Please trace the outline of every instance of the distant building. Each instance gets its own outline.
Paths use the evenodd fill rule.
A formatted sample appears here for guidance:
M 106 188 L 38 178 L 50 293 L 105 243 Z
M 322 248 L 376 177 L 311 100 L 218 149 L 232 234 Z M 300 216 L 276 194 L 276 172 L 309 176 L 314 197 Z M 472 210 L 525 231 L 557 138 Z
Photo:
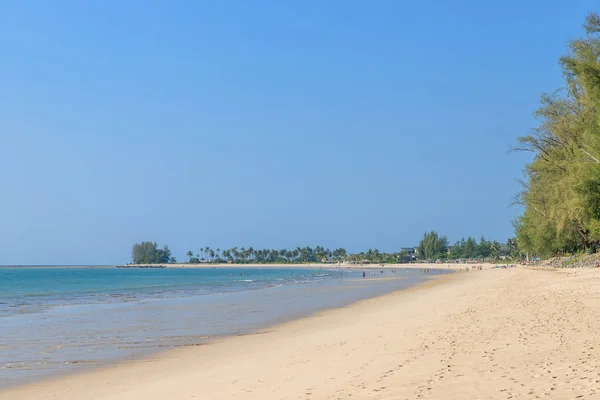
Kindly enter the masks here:
M 412 259 L 416 259 L 418 255 L 418 248 L 414 247 L 402 247 L 401 249 L 400 247 L 400 252 L 403 252 L 410 256 Z

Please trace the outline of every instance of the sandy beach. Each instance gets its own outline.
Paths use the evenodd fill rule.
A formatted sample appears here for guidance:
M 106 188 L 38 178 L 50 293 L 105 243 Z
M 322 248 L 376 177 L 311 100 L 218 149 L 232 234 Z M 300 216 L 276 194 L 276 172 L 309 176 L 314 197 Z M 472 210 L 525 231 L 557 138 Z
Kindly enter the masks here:
M 230 337 L 208 345 L 165 352 L 152 359 L 130 362 L 94 371 L 6 390 L 0 394 L 1 399 L 247 399 L 526 399 L 549 398 L 556 399 L 597 398 L 600 394 L 600 360 L 597 356 L 600 338 L 600 269 L 562 270 L 519 268 L 493 269 L 448 275 L 416 287 L 287 323 L 253 335 Z
M 176 263 L 172 264 L 130 264 L 119 267 L 140 268 L 158 267 L 169 268 L 198 268 L 202 269 L 219 268 L 259 268 L 263 269 L 270 268 L 278 268 L 276 269 L 287 268 L 295 269 L 304 268 L 313 269 L 317 268 L 330 269 L 404 269 L 408 268 L 415 269 L 422 269 L 427 268 L 431 269 L 456 270 L 464 269 L 467 267 L 471 268 L 476 265 L 481 266 L 487 269 L 492 268 L 497 265 L 508 265 L 504 263 L 495 264 L 483 263 L 472 263 L 468 264 L 464 263 L 412 263 L 386 264 L 373 263 L 369 264 L 323 263 L 283 264 L 256 264 L 252 263 L 244 264 L 227 264 L 211 263 L 201 264 Z

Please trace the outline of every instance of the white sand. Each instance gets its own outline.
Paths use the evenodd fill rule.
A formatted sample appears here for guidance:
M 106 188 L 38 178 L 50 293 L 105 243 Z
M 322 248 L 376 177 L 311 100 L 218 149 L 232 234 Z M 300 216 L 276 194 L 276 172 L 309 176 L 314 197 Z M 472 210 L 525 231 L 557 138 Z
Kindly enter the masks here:
M 467 267 L 471 268 L 476 265 L 480 265 L 486 268 L 490 268 L 496 265 L 507 265 L 503 263 L 502 264 L 476 263 L 468 264 L 446 263 L 427 263 L 383 264 L 341 264 L 331 263 L 327 264 L 323 263 L 287 264 L 211 264 L 213 263 L 201 264 L 175 263 L 177 264 L 140 264 L 130 265 L 133 267 L 138 267 L 161 266 L 167 268 L 185 268 L 200 269 L 223 268 L 274 268 L 278 269 L 285 268 L 304 268 L 313 269 L 317 268 L 332 269 L 393 269 L 412 268 L 421 269 L 425 268 L 436 269 L 450 269 L 455 270 L 464 269 Z
M 210 345 L 165 352 L 153 359 L 123 364 L 100 370 L 7 390 L 0 394 L 0 399 L 174 399 L 489 399 L 600 399 L 600 270 L 540 270 L 516 268 L 453 274 L 408 290 L 361 302 L 342 309 L 332 310 L 279 326 L 260 334 L 228 338 Z

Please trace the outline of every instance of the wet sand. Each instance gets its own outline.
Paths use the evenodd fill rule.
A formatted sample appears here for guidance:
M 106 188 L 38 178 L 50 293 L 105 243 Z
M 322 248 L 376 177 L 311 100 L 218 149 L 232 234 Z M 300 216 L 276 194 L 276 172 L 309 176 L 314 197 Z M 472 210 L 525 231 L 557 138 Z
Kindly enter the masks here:
M 0 399 L 228 399 L 232 398 L 255 399 L 525 399 L 549 398 L 556 399 L 597 398 L 600 394 L 600 360 L 597 356 L 600 345 L 600 270 L 555 270 L 529 269 L 520 267 L 447 275 L 414 288 L 375 298 L 287 323 L 254 335 L 226 338 L 209 345 L 166 352 L 152 359 L 123 364 L 99 370 L 8 390 L 0 394 Z
M 253 270 L 246 268 L 242 277 L 229 275 L 231 270 L 215 275 L 216 270 L 197 269 L 169 270 L 174 273 L 186 272 L 182 275 L 169 275 L 169 271 L 130 271 L 131 275 L 122 275 L 123 270 L 111 269 L 95 275 L 80 273 L 75 280 L 66 270 L 57 276 L 77 282 L 86 279 L 92 282 L 104 277 L 104 285 L 97 286 L 91 285 L 92 291 L 64 293 L 51 301 L 32 295 L 21 301 L 28 304 L 21 313 L 22 307 L 0 306 L 0 324 L 4 345 L 0 345 L 0 391 L 6 388 L 93 369 L 123 361 L 150 357 L 158 352 L 181 347 L 205 345 L 220 337 L 249 333 L 332 308 L 340 308 L 358 301 L 394 292 L 422 282 L 432 276 L 416 269 L 404 269 L 399 273 L 374 271 L 376 275 L 363 279 L 359 271 L 341 270 L 333 274 L 327 271 L 288 270 L 290 274 L 275 272 L 270 275 L 263 269 Z M 181 277 L 187 278 L 189 283 L 205 280 L 205 285 L 181 288 Z M 125 284 L 112 292 L 107 289 L 119 279 Z M 137 284 L 148 285 L 149 291 L 143 292 Z M 10 312 L 14 309 L 20 310 L 12 314 L 2 315 L 2 311 Z M 50 282 L 47 287 L 62 290 Z

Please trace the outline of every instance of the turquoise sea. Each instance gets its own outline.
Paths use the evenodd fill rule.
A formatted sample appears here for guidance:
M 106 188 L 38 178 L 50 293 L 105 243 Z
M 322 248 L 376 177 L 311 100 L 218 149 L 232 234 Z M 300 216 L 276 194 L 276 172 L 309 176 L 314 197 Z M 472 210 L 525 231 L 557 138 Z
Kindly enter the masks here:
M 422 270 L 400 269 L 394 274 L 389 270 L 377 271 L 375 277 L 370 269 L 366 278 L 362 278 L 362 271 L 341 268 L 321 269 L 267 268 L 223 268 L 173 269 L 34 267 L 30 268 L 0 268 L 0 387 L 34 381 L 66 373 L 146 356 L 156 351 L 175 347 L 206 344 L 212 337 L 242 334 L 313 313 L 327 308 L 340 307 L 356 301 L 407 287 L 427 279 Z

